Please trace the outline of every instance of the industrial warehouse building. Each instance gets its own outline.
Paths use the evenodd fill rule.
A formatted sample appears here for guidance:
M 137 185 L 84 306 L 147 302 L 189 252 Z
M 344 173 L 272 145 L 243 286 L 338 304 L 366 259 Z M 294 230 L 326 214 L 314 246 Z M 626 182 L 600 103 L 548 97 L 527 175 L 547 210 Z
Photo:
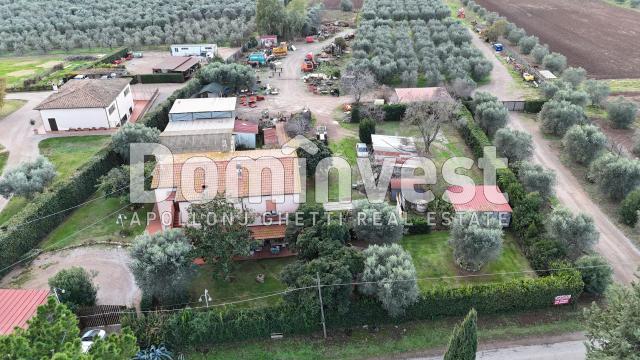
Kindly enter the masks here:
M 119 79 L 94 79 L 72 80 L 62 86 L 33 109 L 38 110 L 46 131 L 91 130 L 117 128 L 128 121 L 133 111 L 134 102 L 130 86 L 131 79 L 117 78 Z
M 179 153 L 201 151 L 210 151 L 229 152 L 235 150 L 234 132 L 236 112 L 236 97 L 226 98 L 206 98 L 176 99 L 169 113 L 169 123 L 160 137 L 160 142 L 174 152 Z

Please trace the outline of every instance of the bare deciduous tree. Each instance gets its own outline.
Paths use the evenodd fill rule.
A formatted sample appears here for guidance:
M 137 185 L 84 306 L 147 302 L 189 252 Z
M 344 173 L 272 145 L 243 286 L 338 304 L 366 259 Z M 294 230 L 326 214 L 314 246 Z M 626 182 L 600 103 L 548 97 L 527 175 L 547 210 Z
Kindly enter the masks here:
M 367 69 L 361 68 L 352 68 L 345 71 L 341 78 L 341 86 L 344 92 L 353 96 L 355 104 L 359 104 L 362 97 L 373 90 L 375 89 L 376 83 L 375 77 L 372 72 Z
M 457 104 L 448 102 L 417 102 L 409 105 L 406 110 L 405 117 L 406 122 L 417 127 L 423 140 L 426 153 L 429 153 L 432 142 L 436 139 L 442 125 L 443 124 L 450 121 L 455 117 Z

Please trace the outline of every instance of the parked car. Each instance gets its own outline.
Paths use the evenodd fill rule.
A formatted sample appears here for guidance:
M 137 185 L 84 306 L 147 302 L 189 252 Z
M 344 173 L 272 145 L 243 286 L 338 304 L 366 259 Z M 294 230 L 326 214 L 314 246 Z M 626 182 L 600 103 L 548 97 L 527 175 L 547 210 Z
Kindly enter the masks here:
M 365 143 L 357 143 L 356 145 L 356 149 L 357 157 L 360 158 L 365 158 L 369 156 L 369 154 L 367 146 Z
M 316 130 L 316 139 L 321 141 L 326 144 L 328 143 L 327 130 L 326 126 L 318 126 Z
M 104 339 L 106 336 L 106 331 L 99 329 L 93 329 L 86 332 L 81 338 L 81 342 L 82 350 L 84 353 L 88 352 L 92 345 L 99 339 Z

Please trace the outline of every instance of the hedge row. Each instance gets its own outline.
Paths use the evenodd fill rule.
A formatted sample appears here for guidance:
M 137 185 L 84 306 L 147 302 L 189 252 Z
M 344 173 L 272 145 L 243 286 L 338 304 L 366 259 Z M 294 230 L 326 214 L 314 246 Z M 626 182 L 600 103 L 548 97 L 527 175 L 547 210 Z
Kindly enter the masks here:
M 405 104 L 386 104 L 382 106 L 385 113 L 384 121 L 401 121 L 403 118 L 407 108 Z
M 4 268 L 23 258 L 25 254 L 33 250 L 49 234 L 51 230 L 58 226 L 71 211 L 64 211 L 85 201 L 94 193 L 98 178 L 113 168 L 122 164 L 122 159 L 113 151 L 112 146 L 108 145 L 91 159 L 70 178 L 53 186 L 30 202 L 27 206 L 9 220 L 5 225 L 6 229 L 0 233 L 0 269 Z M 147 114 L 139 121 L 149 127 L 153 127 L 163 130 L 168 122 L 168 113 L 176 98 L 187 98 L 195 94 L 201 87 L 198 79 L 194 78 L 187 83 L 184 87 L 176 91 L 155 109 Z
M 551 306 L 557 295 L 572 295 L 572 299 L 577 299 L 582 292 L 583 284 L 580 274 L 575 271 L 566 271 L 561 274 L 532 279 L 516 279 L 502 283 L 471 285 L 456 287 L 436 287 L 422 294 L 417 303 L 407 308 L 405 314 L 398 318 L 391 318 L 378 301 L 368 298 L 360 298 L 352 302 L 349 310 L 343 314 L 332 311 L 325 311 L 327 327 L 333 329 L 406 322 L 420 320 L 430 320 L 441 317 L 465 315 L 473 306 L 479 313 L 486 314 L 532 310 Z M 205 349 L 221 343 L 259 338 L 267 338 L 273 333 L 282 333 L 286 335 L 303 334 L 321 330 L 319 310 L 307 311 L 285 304 L 266 308 L 236 309 L 201 311 L 185 310 L 174 313 L 148 313 L 144 315 L 125 317 L 122 325 L 132 329 L 142 347 L 163 343 L 179 351 L 191 349 Z
M 137 83 L 147 84 L 162 83 L 181 83 L 185 82 L 184 76 L 180 73 L 167 73 L 165 74 L 150 74 L 138 75 L 134 77 Z
M 125 47 L 117 49 L 110 54 L 103 57 L 102 58 L 95 61 L 88 68 L 92 68 L 97 66 L 101 64 L 109 64 L 113 62 L 115 60 L 125 57 L 129 50 L 127 47 Z
M 542 99 L 538 99 L 536 100 L 525 100 L 524 105 L 524 112 L 529 113 L 539 113 L 542 109 L 542 108 L 547 101 L 548 100 Z

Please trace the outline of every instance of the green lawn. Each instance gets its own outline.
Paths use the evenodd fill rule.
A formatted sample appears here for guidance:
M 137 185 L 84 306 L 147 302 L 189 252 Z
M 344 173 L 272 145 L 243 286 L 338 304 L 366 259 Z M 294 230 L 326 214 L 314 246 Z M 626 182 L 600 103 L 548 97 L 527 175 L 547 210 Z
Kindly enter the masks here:
M 329 340 L 323 340 L 321 334 L 289 337 L 285 333 L 285 339 L 276 341 L 272 340 L 258 340 L 218 346 L 208 354 L 189 354 L 188 358 L 196 360 L 218 360 L 234 358 L 251 359 L 289 359 L 304 360 L 337 359 L 400 358 L 420 357 L 421 355 L 407 353 L 429 350 L 436 350 L 434 355 L 443 353 L 454 325 L 460 318 L 448 318 L 438 320 L 381 326 L 379 332 L 371 332 L 365 329 L 354 328 L 348 336 L 341 330 L 328 330 Z M 478 323 L 478 339 L 481 344 L 493 341 L 518 339 L 548 335 L 559 335 L 583 330 L 581 309 L 576 310 L 566 307 L 519 314 L 479 316 Z
M 196 302 L 207 288 L 212 299 L 212 303 L 215 304 L 239 300 L 256 297 L 284 290 L 286 287 L 279 279 L 280 273 L 283 267 L 296 260 L 294 256 L 289 258 L 281 258 L 258 260 L 241 261 L 236 263 L 236 268 L 233 273 L 234 278 L 229 282 L 215 278 L 211 266 L 207 265 L 200 266 L 196 277 L 190 286 L 191 299 Z M 257 307 L 271 305 L 281 301 L 281 295 L 279 295 L 241 304 L 238 305 L 244 307 Z M 258 274 L 265 274 L 265 279 L 264 283 L 258 283 L 255 279 Z
M 0 153 L 0 172 L 1 174 L 4 169 L 4 166 L 5 168 L 9 156 L 9 152 L 8 151 L 4 151 L 6 152 Z
M 104 135 L 92 135 L 88 136 L 82 136 L 62 137 L 45 139 L 39 143 L 40 153 L 51 161 L 55 166 L 58 173 L 57 178 L 59 180 L 66 179 L 73 175 L 75 171 L 88 161 L 91 157 L 106 146 L 110 140 L 110 136 Z
M 4 100 L 4 104 L 0 109 L 0 119 L 2 119 L 6 117 L 12 113 L 16 111 L 26 104 L 25 100 L 6 99 Z
M 329 143 L 329 147 L 335 156 L 343 157 L 349 164 L 354 165 L 356 164 L 356 151 L 355 147 L 358 142 L 360 142 L 358 138 L 354 137 L 348 137 L 340 140 L 336 142 L 331 140 Z
M 152 204 L 148 204 L 135 211 L 139 220 L 140 224 L 131 224 L 135 213 L 128 207 L 120 210 L 125 204 L 116 198 L 97 198 L 100 194 L 96 194 L 91 200 L 97 199 L 86 204 L 76 209 L 41 242 L 41 248 L 50 249 L 57 249 L 73 245 L 95 242 L 131 242 L 135 237 L 143 232 L 146 226 L 146 213 L 152 211 Z M 125 228 L 131 232 L 125 236 L 120 233 L 123 228 L 117 221 L 119 215 L 125 215 Z
M 520 252 L 515 242 L 509 233 L 505 233 L 503 252 L 499 259 L 487 264 L 479 273 L 469 273 L 459 268 L 454 262 L 452 248 L 448 245 L 449 231 L 437 231 L 424 235 L 411 235 L 404 238 L 400 244 L 412 255 L 418 278 L 449 277 L 453 276 L 491 274 L 531 270 L 526 259 Z M 504 275 L 481 276 L 465 278 L 456 278 L 437 280 L 424 280 L 419 282 L 420 288 L 425 289 L 437 284 L 446 284 L 451 285 L 490 282 L 499 282 L 532 275 L 528 274 L 510 274 Z

